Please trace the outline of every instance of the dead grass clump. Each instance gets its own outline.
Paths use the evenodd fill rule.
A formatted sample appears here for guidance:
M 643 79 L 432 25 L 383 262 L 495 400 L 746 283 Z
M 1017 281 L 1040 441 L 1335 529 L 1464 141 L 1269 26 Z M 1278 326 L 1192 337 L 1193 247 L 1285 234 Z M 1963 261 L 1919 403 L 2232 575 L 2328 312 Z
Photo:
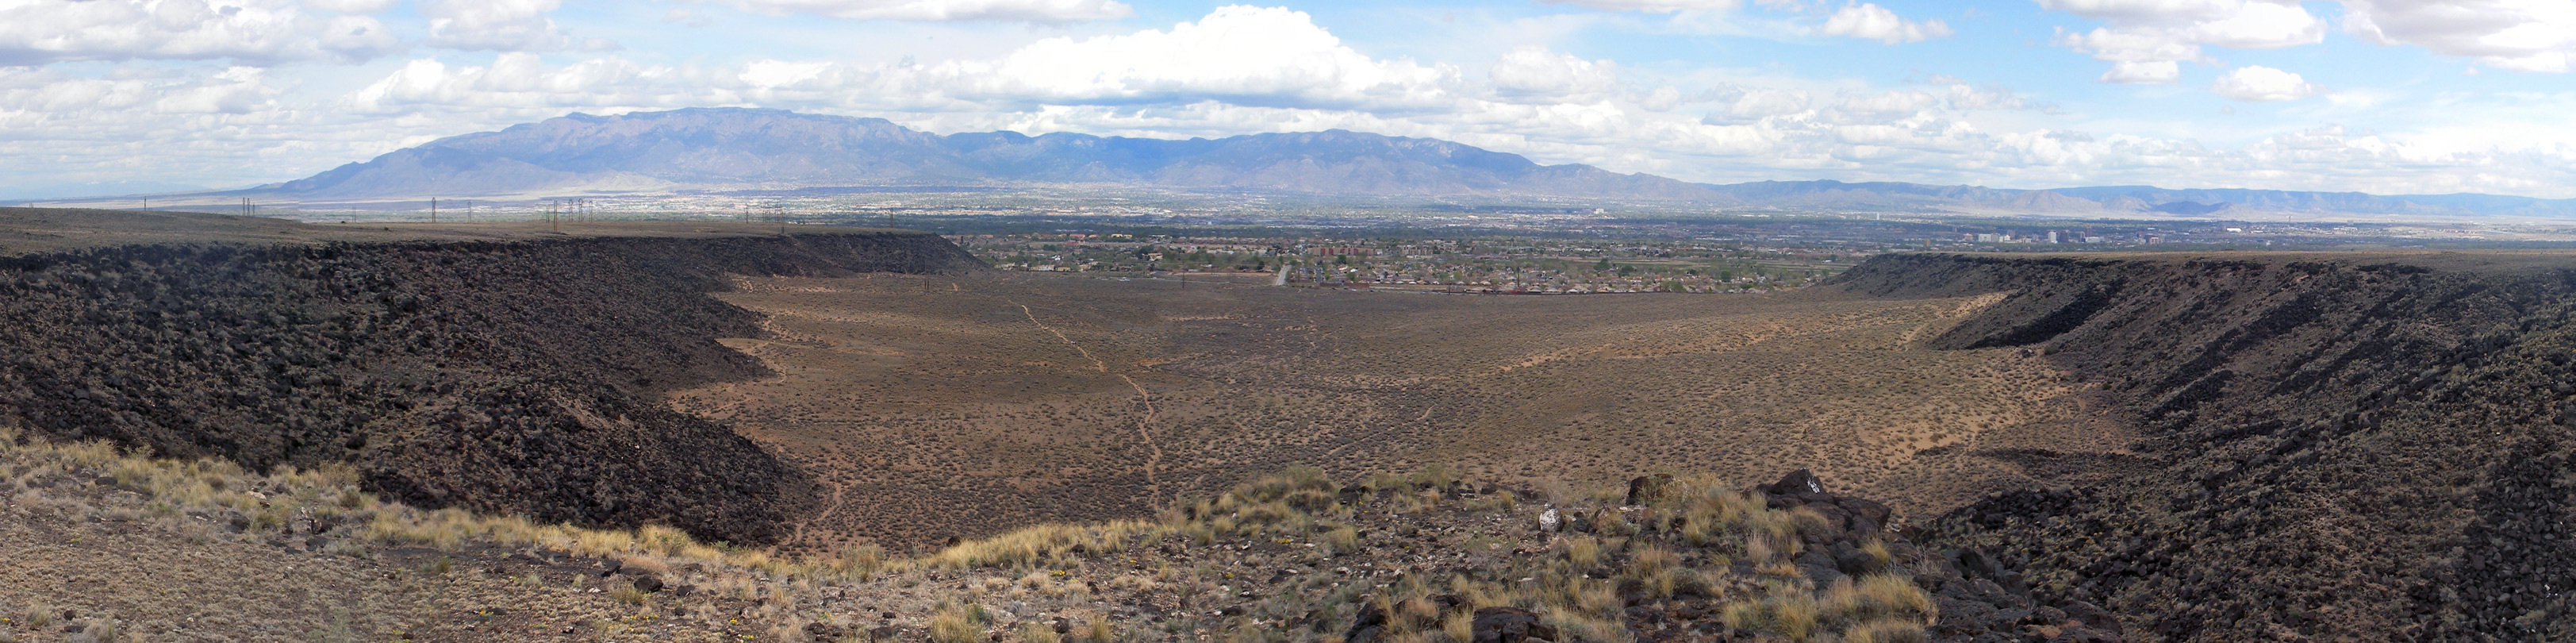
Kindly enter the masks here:
M 992 616 L 980 603 L 961 603 L 944 599 L 938 604 L 930 625 L 931 640 L 943 643 L 969 643 L 983 641 Z
M 1729 627 L 1744 630 L 1772 632 L 1796 641 L 1806 641 L 1818 634 L 1823 614 L 1813 596 L 1797 586 L 1778 584 L 1770 587 L 1769 595 L 1761 600 L 1735 603 L 1725 607 L 1722 618 Z
M 933 554 L 922 560 L 922 564 L 941 569 L 991 568 L 1019 569 L 1052 563 L 1064 559 L 1069 553 L 1096 551 L 1119 551 L 1129 537 L 1150 532 L 1153 526 L 1135 521 L 1114 521 L 1095 525 L 1045 525 L 1024 529 L 988 539 L 965 542 Z
M 1053 628 L 1047 625 L 1035 622 L 1030 622 L 1023 625 L 1020 633 L 1023 640 L 1029 643 L 1060 643 L 1061 637 Z
M 1855 583 L 1848 577 L 1839 579 L 1828 589 L 1822 602 L 1830 616 L 1838 622 L 1851 623 L 1891 619 L 1906 620 L 1916 623 L 1929 623 L 1937 620 L 1937 606 L 1928 594 L 1906 579 L 1888 574 L 1872 574 Z
M 1081 629 L 1080 640 L 1084 643 L 1109 643 L 1117 639 L 1117 633 L 1112 625 L 1104 620 L 1093 620 Z
M 644 606 L 648 598 L 648 594 L 638 589 L 632 583 L 622 583 L 610 590 L 609 594 L 612 599 L 620 603 L 632 606 Z
M 1844 640 L 1848 643 L 1928 643 L 1931 639 L 1920 623 L 1894 619 L 1873 621 L 1854 626 L 1843 633 Z
M 1324 533 L 1322 539 L 1323 545 L 1328 555 L 1347 555 L 1364 551 L 1361 539 L 1356 529 L 1348 526 L 1338 526 Z
M 1599 565 L 1604 557 L 1599 539 L 1588 536 L 1573 536 L 1558 541 L 1558 548 L 1564 556 L 1567 562 L 1576 567 L 1588 569 Z
M 832 562 L 834 570 L 846 574 L 854 574 L 864 579 L 878 572 L 884 565 L 884 550 L 875 544 L 859 544 L 841 548 Z

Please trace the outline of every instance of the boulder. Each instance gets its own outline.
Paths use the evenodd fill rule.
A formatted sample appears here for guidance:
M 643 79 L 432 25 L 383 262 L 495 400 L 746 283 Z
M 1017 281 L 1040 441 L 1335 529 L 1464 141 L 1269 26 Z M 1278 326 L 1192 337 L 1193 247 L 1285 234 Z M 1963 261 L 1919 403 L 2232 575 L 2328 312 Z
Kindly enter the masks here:
M 1352 626 L 1348 629 L 1343 637 L 1346 643 L 1365 643 L 1378 640 L 1384 634 L 1387 615 L 1384 610 L 1373 604 L 1365 604 L 1360 610 Z
M 1651 476 L 1641 476 L 1632 479 L 1629 483 L 1624 505 L 1629 506 L 1638 506 L 1646 504 L 1660 497 L 1667 486 L 1674 481 L 1670 474 L 1658 474 Z
M 1788 474 L 1778 481 L 1761 489 L 1765 494 L 1782 497 L 1815 494 L 1820 495 L 1826 493 L 1825 486 L 1810 470 L 1801 468 Z
M 1847 575 L 1862 576 L 1879 571 L 1882 566 L 1876 557 L 1847 545 L 1837 545 L 1833 553 L 1834 567 Z
M 1476 643 L 1520 643 L 1526 641 L 1555 641 L 1558 635 L 1555 629 L 1541 621 L 1537 615 L 1527 610 L 1511 607 L 1489 607 L 1475 611 L 1473 616 L 1471 642 Z

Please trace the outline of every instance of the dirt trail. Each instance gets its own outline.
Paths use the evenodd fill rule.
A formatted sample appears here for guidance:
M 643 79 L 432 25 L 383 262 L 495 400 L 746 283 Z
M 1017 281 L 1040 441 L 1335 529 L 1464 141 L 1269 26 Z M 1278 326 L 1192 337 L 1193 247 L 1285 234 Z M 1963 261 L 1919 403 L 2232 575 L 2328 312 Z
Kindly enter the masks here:
M 1143 467 L 1149 493 L 1149 505 L 1158 509 L 1161 507 L 1161 491 L 1158 478 L 1158 471 L 1163 454 L 1152 435 L 1151 428 L 1158 419 L 1150 392 L 1130 376 L 1110 372 L 1105 362 L 1093 355 L 1058 329 L 1048 325 L 1037 318 L 1030 307 L 1014 301 L 1010 303 L 1019 307 L 1033 324 L 1053 334 L 1066 344 L 1094 363 L 1096 371 L 1117 376 L 1136 391 L 1140 405 L 1144 407 L 1144 415 L 1138 420 L 1137 431 L 1140 441 L 1148 450 L 1148 458 Z
M 1023 309 L 1024 314 L 1032 323 L 1056 336 L 1063 342 L 1094 363 L 1096 370 L 1103 373 L 1109 372 L 1104 362 L 1089 352 L 1062 332 L 1044 323 L 1034 316 L 1033 311 L 1027 305 L 1014 302 L 1010 302 Z
M 802 544 L 807 532 L 808 525 L 827 520 L 835 514 L 845 505 L 844 494 L 846 490 L 845 484 L 835 482 L 829 503 L 823 511 L 795 522 L 790 536 L 772 549 L 784 550 Z

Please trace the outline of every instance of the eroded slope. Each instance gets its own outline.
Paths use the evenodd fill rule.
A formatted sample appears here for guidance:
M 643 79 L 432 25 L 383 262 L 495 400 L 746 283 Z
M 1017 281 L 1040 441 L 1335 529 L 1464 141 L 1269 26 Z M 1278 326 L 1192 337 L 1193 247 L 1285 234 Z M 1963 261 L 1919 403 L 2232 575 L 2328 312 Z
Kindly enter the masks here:
M 16 256 L 0 267 L 0 419 L 54 439 L 100 438 L 177 457 L 222 456 L 254 468 L 352 461 L 366 470 L 371 488 L 429 507 L 456 505 L 594 524 L 665 523 L 719 538 L 767 542 L 813 497 L 804 475 L 720 425 L 673 411 L 653 398 L 661 390 L 760 375 L 759 364 L 717 344 L 714 337 L 758 335 L 758 316 L 707 296 L 727 286 L 722 274 L 840 274 L 876 270 L 937 271 L 975 265 L 952 245 L 924 234 L 831 233 L 767 237 L 560 237 L 536 240 L 119 245 Z
M 2115 393 L 2122 415 L 2142 428 L 2136 450 L 2156 465 L 2106 484 L 2011 493 L 1959 510 L 1940 526 L 1950 542 L 1995 544 L 2031 565 L 2033 586 L 2044 593 L 2103 602 L 2153 633 L 2174 640 L 2566 640 L 2575 636 L 2566 573 L 2575 567 L 2576 477 L 2570 477 L 2569 365 L 2576 357 L 2576 258 L 2548 253 L 2274 254 L 2076 258 L 1921 256 L 1879 258 L 1844 277 L 1847 288 L 1880 294 L 1920 296 L 2010 290 L 2017 293 L 1937 340 L 1944 347 L 2026 346 Z M 2035 453 L 2032 460 L 2077 469 L 2088 463 Z

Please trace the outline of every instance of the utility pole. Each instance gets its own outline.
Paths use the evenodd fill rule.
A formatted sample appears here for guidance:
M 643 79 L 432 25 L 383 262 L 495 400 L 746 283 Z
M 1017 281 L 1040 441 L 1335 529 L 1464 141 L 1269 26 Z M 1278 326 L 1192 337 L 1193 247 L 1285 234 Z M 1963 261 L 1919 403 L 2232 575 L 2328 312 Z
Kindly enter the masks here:
M 434 196 L 430 201 L 429 222 L 433 224 L 437 223 L 438 201 Z

